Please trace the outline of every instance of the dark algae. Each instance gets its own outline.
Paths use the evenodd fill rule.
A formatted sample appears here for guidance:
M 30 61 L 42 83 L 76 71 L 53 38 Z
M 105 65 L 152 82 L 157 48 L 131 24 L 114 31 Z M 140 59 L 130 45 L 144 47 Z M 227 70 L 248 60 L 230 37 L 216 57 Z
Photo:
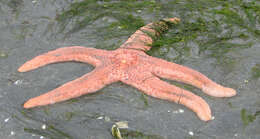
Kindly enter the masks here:
M 139 131 L 137 131 L 126 129 L 121 129 L 120 132 L 121 130 L 121 134 L 123 138 L 124 139 L 164 139 L 164 138 L 158 135 L 156 135 L 146 134 Z
M 253 66 L 251 70 L 252 74 L 252 78 L 254 79 L 258 79 L 260 76 L 260 64 L 256 64 L 254 67 Z
M 68 139 L 73 139 L 73 137 L 63 131 L 56 128 L 52 125 L 48 125 L 46 129 L 45 130 L 41 129 L 28 128 L 24 128 L 24 131 L 30 133 L 46 137 L 46 138 L 55 139 L 61 139 L 59 138 Z
M 252 113 L 247 113 L 249 112 L 245 109 L 242 109 L 241 112 L 241 119 L 243 123 L 243 124 L 245 127 L 249 125 L 251 123 L 255 121 L 258 116 L 260 116 L 260 111 L 255 111 L 257 112 L 250 114 Z

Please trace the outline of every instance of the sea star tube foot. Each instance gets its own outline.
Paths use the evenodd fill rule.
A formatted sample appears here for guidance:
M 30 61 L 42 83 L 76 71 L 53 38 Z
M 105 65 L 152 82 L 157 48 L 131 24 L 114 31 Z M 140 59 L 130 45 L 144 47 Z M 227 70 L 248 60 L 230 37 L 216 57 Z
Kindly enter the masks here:
M 199 72 L 184 66 L 173 63 L 154 57 L 149 56 L 144 52 L 150 49 L 153 42 L 153 39 L 159 36 L 168 29 L 173 24 L 180 22 L 180 19 L 176 18 L 168 18 L 157 22 L 148 24 L 138 30 L 123 44 L 118 49 L 110 51 L 96 49 L 79 46 L 66 47 L 57 49 L 38 56 L 27 62 L 18 69 L 19 72 L 26 72 L 48 64 L 70 61 L 76 61 L 91 64 L 96 68 L 93 71 L 77 79 L 67 83 L 51 91 L 37 97 L 31 99 L 24 103 L 24 108 L 30 108 L 52 104 L 81 96 L 85 94 L 93 93 L 114 82 L 120 81 L 138 89 L 150 96 L 174 102 L 185 106 L 195 112 L 200 119 L 204 121 L 212 120 L 210 106 L 200 97 L 186 90 L 177 87 L 159 79 L 163 78 L 177 81 L 192 85 L 200 89 L 206 94 L 217 97 L 230 97 L 236 95 L 236 91 L 234 89 L 224 87 L 214 82 Z

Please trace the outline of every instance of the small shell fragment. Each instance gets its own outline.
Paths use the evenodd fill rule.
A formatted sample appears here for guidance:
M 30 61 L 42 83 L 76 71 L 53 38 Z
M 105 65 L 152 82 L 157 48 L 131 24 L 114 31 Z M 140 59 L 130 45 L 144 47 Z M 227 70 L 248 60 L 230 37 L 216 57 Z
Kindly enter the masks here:
M 114 138 L 115 137 L 117 139 L 123 139 L 121 135 L 120 129 L 124 129 L 128 128 L 128 122 L 126 121 L 118 121 L 120 122 L 116 122 L 113 126 L 112 125 L 111 132 Z
M 120 122 L 116 122 L 115 125 L 119 128 L 123 129 L 127 129 L 128 127 L 128 122 L 126 121 L 118 121 Z
M 111 129 L 112 135 L 114 137 L 117 139 L 123 139 L 120 132 L 119 128 L 115 125 L 113 125 Z

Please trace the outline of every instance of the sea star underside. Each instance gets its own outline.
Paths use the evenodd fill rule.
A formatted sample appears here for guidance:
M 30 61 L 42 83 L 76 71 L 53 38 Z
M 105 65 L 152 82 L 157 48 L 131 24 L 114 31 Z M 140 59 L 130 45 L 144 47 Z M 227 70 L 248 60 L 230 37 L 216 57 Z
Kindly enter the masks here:
M 172 25 L 177 23 L 181 20 L 177 18 L 169 18 L 145 25 L 138 30 L 123 44 L 118 49 L 111 51 L 89 48 L 78 46 L 60 48 L 38 56 L 27 62 L 18 69 L 19 72 L 26 72 L 48 64 L 69 61 L 75 61 L 92 64 L 95 68 L 92 72 L 88 73 L 77 79 L 69 82 L 51 91 L 37 97 L 31 99 L 24 103 L 24 108 L 29 108 L 51 104 L 78 97 L 86 94 L 93 93 L 114 82 L 120 81 L 136 88 L 148 95 L 153 97 L 171 101 L 186 106 L 196 113 L 199 118 L 204 121 L 207 121 L 212 119 L 210 107 L 202 98 L 186 90 L 177 87 L 159 79 L 163 78 L 177 81 L 192 85 L 200 89 L 207 94 L 216 97 L 229 97 L 233 96 L 237 93 L 234 89 L 224 87 L 216 83 L 209 79 L 204 75 L 187 67 L 166 61 L 165 60 L 149 56 L 144 52 L 150 49 L 154 39 L 160 35 Z

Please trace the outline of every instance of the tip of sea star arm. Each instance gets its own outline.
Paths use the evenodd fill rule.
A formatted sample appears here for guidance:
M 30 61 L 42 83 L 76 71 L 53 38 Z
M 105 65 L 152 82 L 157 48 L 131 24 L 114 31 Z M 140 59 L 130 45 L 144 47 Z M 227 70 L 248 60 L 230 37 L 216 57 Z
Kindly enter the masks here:
M 36 97 L 30 99 L 23 104 L 23 107 L 27 109 L 35 107 L 47 105 L 56 103 L 57 102 L 63 100 L 67 100 L 67 99 L 63 97 L 65 96 L 66 98 L 66 93 L 64 96 L 64 92 L 60 92 L 59 90 L 55 89 L 51 91 Z
M 33 59 L 28 61 L 18 68 L 18 71 L 21 72 L 25 72 L 41 67 L 45 65 L 53 62 L 53 61 L 50 56 L 43 55 L 39 55 L 41 56 L 38 56 L 34 58 Z
M 182 97 L 179 101 L 179 103 L 184 105 L 194 111 L 200 119 L 204 121 L 208 121 L 212 120 L 211 110 L 209 106 L 206 102 L 206 101 L 201 98 L 200 97 L 187 92 L 186 95 L 190 96 L 188 97 Z
M 31 65 L 27 63 L 24 64 L 18 68 L 18 71 L 21 72 L 25 72 L 29 71 L 33 69 L 32 65 Z
M 51 98 L 55 96 L 54 95 L 49 93 L 46 93 L 37 97 L 32 98 L 27 101 L 23 104 L 23 107 L 27 109 L 35 107 L 47 105 L 52 104 L 53 104 L 56 102 Z
M 34 108 L 35 107 L 47 105 L 53 104 L 56 102 L 54 101 L 53 100 L 49 98 L 50 99 L 45 98 L 42 96 L 37 96 L 39 97 L 32 98 L 27 101 L 23 104 L 23 107 L 26 109 Z
M 65 92 L 61 92 L 54 90 L 52 91 L 51 91 L 42 95 L 32 98 L 27 101 L 23 104 L 23 107 L 27 109 L 35 107 L 48 105 L 63 101 L 73 98 L 77 97 L 78 96 L 73 97 L 75 96 L 70 96 L 69 94 L 65 93 L 66 91 Z
M 220 85 L 215 83 L 210 83 L 212 84 L 208 84 L 202 87 L 203 92 L 204 92 L 212 96 L 217 97 L 231 97 L 236 95 L 236 90 L 235 90 L 231 88 L 224 87 Z
M 23 107 L 27 109 L 32 108 L 38 106 L 40 106 L 39 101 L 35 99 L 31 99 L 27 101 L 23 104 Z

